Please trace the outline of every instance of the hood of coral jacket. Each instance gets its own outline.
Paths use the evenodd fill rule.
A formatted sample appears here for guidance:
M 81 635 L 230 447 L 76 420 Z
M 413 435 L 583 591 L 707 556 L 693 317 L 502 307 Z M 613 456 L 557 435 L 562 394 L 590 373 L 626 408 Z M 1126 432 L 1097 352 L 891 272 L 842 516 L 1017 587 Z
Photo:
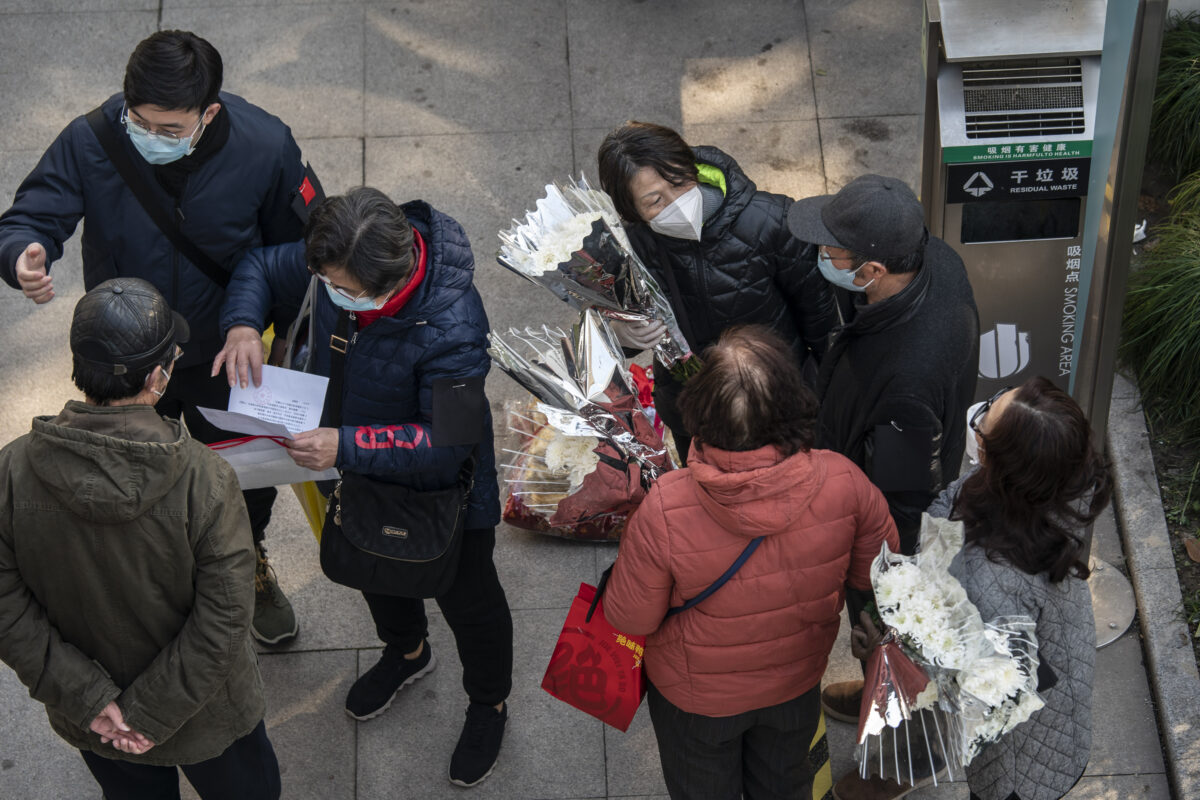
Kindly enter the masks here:
M 687 466 L 697 485 L 700 502 L 708 513 L 726 529 L 752 538 L 776 533 L 788 528 L 808 507 L 824 480 L 824 468 L 813 460 L 808 452 L 798 452 L 785 458 L 774 445 L 747 451 L 727 451 L 697 443 L 693 445 Z

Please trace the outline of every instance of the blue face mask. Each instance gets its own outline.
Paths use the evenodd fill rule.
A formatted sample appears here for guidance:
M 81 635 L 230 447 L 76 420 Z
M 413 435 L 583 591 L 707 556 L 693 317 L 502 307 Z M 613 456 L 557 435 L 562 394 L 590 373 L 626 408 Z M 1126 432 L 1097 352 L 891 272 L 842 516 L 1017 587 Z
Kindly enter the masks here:
M 327 294 L 333 303 L 340 308 L 350 311 L 371 311 L 376 310 L 381 307 L 384 303 L 378 303 L 374 298 L 366 297 L 355 299 L 350 298 L 342 294 L 328 283 L 324 283 Z
M 859 286 L 853 283 L 856 274 L 866 262 L 853 270 L 842 270 L 837 268 L 825 252 L 821 250 L 818 254 L 817 264 L 820 272 L 830 283 L 854 292 L 865 292 L 866 288 L 874 283 L 874 279 L 864 286 Z
M 203 120 L 198 121 L 196 127 L 188 136 L 175 139 L 166 136 L 154 135 L 130 119 L 127 112 L 123 111 L 122 118 L 128 135 L 135 148 L 146 161 L 153 165 L 161 165 L 171 163 L 191 154 L 194 149 L 193 141 L 200 129 Z

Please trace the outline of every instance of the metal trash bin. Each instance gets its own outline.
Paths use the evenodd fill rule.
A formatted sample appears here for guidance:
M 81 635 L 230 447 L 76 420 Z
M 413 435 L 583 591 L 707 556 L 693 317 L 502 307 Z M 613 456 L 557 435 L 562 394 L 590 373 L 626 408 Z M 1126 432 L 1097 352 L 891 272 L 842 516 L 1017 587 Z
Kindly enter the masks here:
M 981 337 L 978 398 L 986 398 L 1002 387 L 1041 373 L 1069 390 L 1075 339 L 1082 332 L 1083 318 L 1076 303 L 1081 277 L 1084 225 L 1105 16 L 1105 0 L 1083 0 L 1051 4 L 1033 0 L 1016 0 L 1002 4 L 968 0 L 928 0 L 926 7 L 926 71 L 925 156 L 922 197 L 930 232 L 948 243 L 963 257 L 979 308 Z

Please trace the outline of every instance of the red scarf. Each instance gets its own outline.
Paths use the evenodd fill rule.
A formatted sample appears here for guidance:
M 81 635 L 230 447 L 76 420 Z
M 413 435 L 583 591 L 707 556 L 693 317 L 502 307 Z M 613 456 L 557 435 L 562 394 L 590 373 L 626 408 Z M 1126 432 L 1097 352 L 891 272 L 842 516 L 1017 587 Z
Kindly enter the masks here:
M 425 276 L 427 260 L 427 249 L 425 241 L 418 231 L 414 227 L 413 231 L 416 253 L 416 269 L 407 284 L 381 307 L 374 310 L 356 312 L 359 330 L 363 329 L 379 318 L 393 316 L 399 312 L 413 295 Z

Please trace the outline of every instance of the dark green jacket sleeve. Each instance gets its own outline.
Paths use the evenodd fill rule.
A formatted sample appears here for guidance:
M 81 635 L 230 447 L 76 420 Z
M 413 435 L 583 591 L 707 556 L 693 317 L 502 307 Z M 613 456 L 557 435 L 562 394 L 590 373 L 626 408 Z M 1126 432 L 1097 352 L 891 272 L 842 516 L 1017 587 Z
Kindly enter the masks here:
M 194 491 L 192 507 L 200 510 L 190 523 L 190 538 L 195 561 L 195 597 L 191 613 L 177 635 L 117 699 L 128 724 L 158 744 L 166 740 L 200 709 L 226 681 L 245 644 L 253 611 L 253 586 L 255 559 L 248 517 L 233 469 L 199 444 L 195 458 L 205 461 L 200 473 L 206 478 Z
M 0 457 L 0 528 L 0 660 L 9 665 L 28 689 L 32 698 L 58 711 L 85 731 L 106 704 L 117 698 L 120 691 L 103 668 L 74 646 L 63 640 L 59 632 L 50 622 L 45 611 L 23 581 L 16 560 L 11 511 L 13 507 L 12 487 L 9 478 L 12 459 L 7 449 Z

